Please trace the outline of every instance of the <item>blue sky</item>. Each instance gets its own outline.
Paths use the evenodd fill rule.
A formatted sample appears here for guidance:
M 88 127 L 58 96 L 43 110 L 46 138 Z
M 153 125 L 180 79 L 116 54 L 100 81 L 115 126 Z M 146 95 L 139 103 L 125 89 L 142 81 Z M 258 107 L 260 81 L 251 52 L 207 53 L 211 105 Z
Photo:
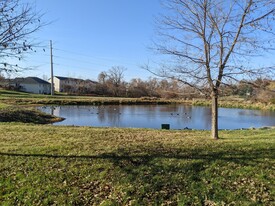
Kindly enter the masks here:
M 32 4 L 37 11 L 45 13 L 43 21 L 51 23 L 43 28 L 33 36 L 45 47 L 45 52 L 41 49 L 37 49 L 36 53 L 26 56 L 21 65 L 27 67 L 34 67 L 35 69 L 18 74 L 16 76 L 25 76 L 50 77 L 50 56 L 49 41 L 53 40 L 54 70 L 54 75 L 96 80 L 99 73 L 103 71 L 107 71 L 113 66 L 122 66 L 127 68 L 124 76 L 127 81 L 136 78 L 146 79 L 153 75 L 142 69 L 140 65 L 144 65 L 149 62 L 151 66 L 165 56 L 156 56 L 149 48 L 156 36 L 156 27 L 154 22 L 157 16 L 164 12 L 160 0 L 21 0 Z M 264 57 L 259 57 L 250 62 L 252 67 L 256 64 L 263 66 L 268 63 L 274 65 L 274 53 Z
M 20 76 L 36 76 L 41 77 L 46 76 L 50 77 L 50 58 L 49 41 L 52 40 L 54 49 L 54 75 L 67 76 L 81 78 L 87 78 L 95 80 L 100 72 L 109 70 L 113 66 L 121 66 L 126 67 L 125 77 L 126 81 L 137 77 L 145 79 L 152 75 L 139 66 L 145 64 L 153 58 L 153 53 L 148 47 L 152 44 L 152 40 L 154 36 L 154 24 L 155 18 L 161 11 L 161 6 L 159 0 L 56 0 L 23 0 L 26 2 L 32 3 L 37 11 L 45 12 L 44 21 L 48 22 L 52 22 L 34 35 L 43 45 L 46 45 L 46 51 L 38 49 L 36 53 L 25 57 L 23 64 L 26 66 L 31 66 L 36 68 L 31 71 L 21 73 Z

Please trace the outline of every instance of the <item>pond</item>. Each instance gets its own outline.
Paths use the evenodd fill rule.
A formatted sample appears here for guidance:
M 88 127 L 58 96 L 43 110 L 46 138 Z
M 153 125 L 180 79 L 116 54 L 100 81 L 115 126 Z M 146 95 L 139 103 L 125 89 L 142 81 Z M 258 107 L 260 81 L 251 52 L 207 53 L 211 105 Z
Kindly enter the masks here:
M 38 109 L 44 112 L 57 116 L 66 118 L 63 122 L 54 123 L 54 125 L 71 125 L 82 126 L 105 127 L 141 128 L 149 128 L 160 129 L 162 124 L 170 124 L 170 129 L 190 129 L 211 130 L 211 107 L 203 107 L 184 105 L 109 105 L 107 106 L 47 106 L 39 107 Z M 219 129 L 237 129 L 254 127 L 256 128 L 266 126 L 275 126 L 275 112 L 254 110 L 223 108 L 219 108 Z

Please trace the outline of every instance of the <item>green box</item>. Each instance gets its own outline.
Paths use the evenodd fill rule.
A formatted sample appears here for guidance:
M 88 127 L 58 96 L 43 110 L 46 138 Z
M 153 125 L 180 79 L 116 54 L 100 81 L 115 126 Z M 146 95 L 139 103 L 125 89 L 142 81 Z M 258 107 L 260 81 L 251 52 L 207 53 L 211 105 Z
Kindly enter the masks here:
M 164 129 L 169 130 L 170 128 L 170 124 L 161 124 L 161 129 Z

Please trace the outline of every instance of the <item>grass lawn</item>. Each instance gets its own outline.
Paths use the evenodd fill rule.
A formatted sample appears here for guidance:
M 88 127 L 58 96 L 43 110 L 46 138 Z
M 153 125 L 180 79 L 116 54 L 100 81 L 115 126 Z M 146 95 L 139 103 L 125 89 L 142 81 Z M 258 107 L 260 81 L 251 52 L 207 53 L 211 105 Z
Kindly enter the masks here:
M 220 131 L 221 139 L 217 141 L 209 139 L 210 131 L 171 131 L 139 129 L 94 128 L 86 127 L 73 127 L 11 123 L 0 123 L 0 205 L 275 205 L 275 186 L 275 130 Z

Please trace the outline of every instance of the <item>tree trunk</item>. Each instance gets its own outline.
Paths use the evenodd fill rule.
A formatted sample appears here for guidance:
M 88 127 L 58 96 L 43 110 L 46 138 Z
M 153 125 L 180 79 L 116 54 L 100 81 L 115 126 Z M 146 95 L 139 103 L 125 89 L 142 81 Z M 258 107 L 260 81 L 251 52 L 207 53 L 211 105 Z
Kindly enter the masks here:
M 214 90 L 212 93 L 212 126 L 211 130 L 212 134 L 212 138 L 217 140 L 218 138 L 219 140 L 218 133 L 218 94 L 217 90 Z

